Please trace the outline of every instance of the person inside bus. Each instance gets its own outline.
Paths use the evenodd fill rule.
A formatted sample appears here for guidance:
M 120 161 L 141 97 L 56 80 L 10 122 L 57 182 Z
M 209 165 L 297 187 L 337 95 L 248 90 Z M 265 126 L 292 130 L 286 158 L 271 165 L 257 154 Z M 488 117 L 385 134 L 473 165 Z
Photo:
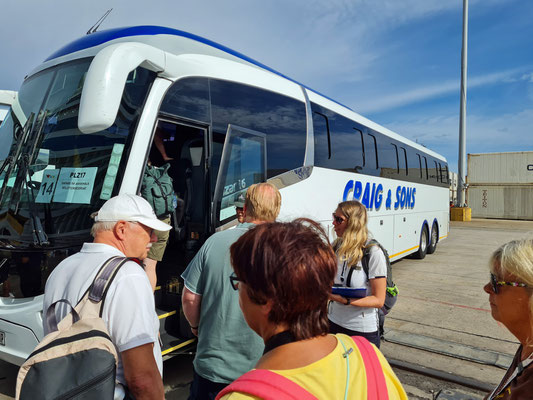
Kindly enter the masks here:
M 509 368 L 500 383 L 485 399 L 511 400 L 531 398 L 533 390 L 533 239 L 515 240 L 504 244 L 493 253 L 490 262 L 490 282 L 484 286 L 485 292 L 489 294 L 489 300 L 492 316 L 495 320 L 504 325 L 519 341 L 520 345 Z
M 327 302 L 337 270 L 336 258 L 325 233 L 318 223 L 307 219 L 298 219 L 292 222 L 276 222 L 256 226 L 241 236 L 231 247 L 231 257 L 234 273 L 228 277 L 239 296 L 239 303 L 247 323 L 265 342 L 264 353 L 253 370 L 222 391 L 217 399 L 232 400 L 262 398 L 260 390 L 263 383 L 269 384 L 270 398 L 275 398 L 271 391 L 280 387 L 283 392 L 293 394 L 290 398 L 349 399 L 376 398 L 368 387 L 363 356 L 353 339 L 343 334 L 332 335 L 328 333 Z M 370 345 L 364 338 L 360 338 L 366 348 L 376 356 L 373 366 L 380 377 L 379 386 L 384 396 L 378 398 L 407 399 L 404 389 L 385 358 L 378 349 Z M 246 379 L 253 379 L 253 388 L 235 387 Z M 315 397 L 303 397 L 309 394 Z
M 120 354 L 117 367 L 115 399 L 145 398 L 154 399 L 164 399 L 164 389 L 162 379 L 162 356 L 158 338 L 159 330 L 159 321 L 155 310 L 154 297 L 147 275 L 136 261 L 131 260 L 125 263 L 116 274 L 115 278 L 109 286 L 102 310 L 102 317 L 109 332 L 112 341 Z M 44 314 L 51 304 L 61 299 L 66 299 L 72 304 L 76 304 L 84 295 L 102 265 L 113 256 L 129 257 L 141 260 L 145 259 L 151 245 L 156 239 L 153 230 L 168 231 L 172 227 L 158 220 L 149 203 L 142 197 L 130 194 L 121 194 L 106 201 L 97 213 L 93 215 L 95 221 L 90 232 L 94 239 L 92 243 L 84 243 L 80 251 L 63 260 L 52 272 L 46 283 L 43 302 Z M 64 318 L 71 309 L 60 303 L 56 309 L 58 320 Z M 44 335 L 48 334 L 48 324 L 43 320 Z
M 172 161 L 174 159 L 167 155 L 166 150 L 164 143 L 164 139 L 166 135 L 165 131 L 161 128 L 158 127 L 155 132 L 154 138 L 153 141 L 155 146 L 159 152 L 164 162 Z
M 333 215 L 333 225 L 337 238 L 333 245 L 338 261 L 337 272 L 334 284 L 346 287 L 357 288 L 366 288 L 367 296 L 360 298 L 348 298 L 335 294 L 330 294 L 329 314 L 330 328 L 330 333 L 342 333 L 352 336 L 360 336 L 364 337 L 379 348 L 380 344 L 379 321 L 378 310 L 384 305 L 386 294 L 387 263 L 383 251 L 376 245 L 370 246 L 368 276 L 362 267 L 363 249 L 368 245 L 369 237 L 367 226 L 367 212 L 365 206 L 357 201 L 353 200 L 339 203 Z
M 234 205 L 236 209 L 236 213 L 237 219 L 239 223 L 244 223 L 245 219 L 244 206 L 245 200 L 245 196 L 246 192 L 242 193 L 240 193 L 237 197 L 234 203 Z

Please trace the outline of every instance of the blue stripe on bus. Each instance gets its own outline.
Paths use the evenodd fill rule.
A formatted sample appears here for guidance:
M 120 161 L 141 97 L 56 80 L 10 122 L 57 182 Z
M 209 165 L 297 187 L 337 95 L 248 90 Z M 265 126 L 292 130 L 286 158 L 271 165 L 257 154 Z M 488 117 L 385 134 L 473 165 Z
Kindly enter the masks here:
M 259 62 L 229 48 L 212 41 L 190 33 L 175 29 L 157 26 L 135 26 L 133 27 L 128 27 L 111 29 L 98 32 L 87 35 L 72 42 L 61 48 L 46 59 L 45 62 L 69 54 L 105 43 L 112 40 L 124 37 L 165 34 L 185 37 L 218 49 L 248 62 L 297 84 L 352 111 L 351 108 L 312 89 Z

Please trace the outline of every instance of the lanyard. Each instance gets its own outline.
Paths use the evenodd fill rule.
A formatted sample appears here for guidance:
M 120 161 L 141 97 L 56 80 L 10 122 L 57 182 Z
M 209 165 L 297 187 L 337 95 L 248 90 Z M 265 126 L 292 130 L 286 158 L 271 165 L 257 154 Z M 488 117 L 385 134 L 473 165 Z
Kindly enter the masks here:
M 346 271 L 346 261 L 344 261 L 341 273 L 340 280 L 343 284 L 345 279 L 344 276 L 344 275 Z M 345 285 L 346 287 L 346 284 Z

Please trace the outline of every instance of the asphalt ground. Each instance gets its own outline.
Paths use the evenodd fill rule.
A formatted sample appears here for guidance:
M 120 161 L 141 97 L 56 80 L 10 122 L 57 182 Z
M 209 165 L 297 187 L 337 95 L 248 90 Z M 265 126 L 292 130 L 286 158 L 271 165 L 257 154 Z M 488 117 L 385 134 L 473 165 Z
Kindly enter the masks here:
M 507 330 L 492 319 L 487 295 L 482 288 L 489 281 L 488 261 L 491 254 L 498 246 L 510 240 L 533 235 L 533 221 L 486 220 L 477 219 L 470 222 L 451 222 L 451 231 L 448 238 L 439 243 L 436 253 L 426 256 L 425 260 L 403 259 L 393 264 L 393 278 L 400 290 L 398 302 L 386 320 L 386 334 L 381 349 L 387 358 L 427 367 L 494 386 L 499 382 L 505 371 L 506 366 L 518 346 L 518 342 Z M 411 399 L 481 399 L 484 393 L 439 380 L 397 369 L 397 373 Z M 188 385 L 192 379 L 192 355 L 180 355 L 164 363 L 164 380 L 167 399 L 186 400 L 188 393 Z M 9 399 L 14 396 L 15 379 L 17 368 L 0 361 L 0 400 Z

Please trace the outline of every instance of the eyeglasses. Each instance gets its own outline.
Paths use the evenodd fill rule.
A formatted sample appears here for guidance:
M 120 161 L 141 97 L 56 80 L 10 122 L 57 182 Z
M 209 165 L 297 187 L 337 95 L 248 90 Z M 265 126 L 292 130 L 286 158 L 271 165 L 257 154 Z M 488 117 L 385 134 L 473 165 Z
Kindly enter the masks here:
M 498 281 L 496 276 L 495 275 L 491 273 L 490 276 L 490 282 L 494 293 L 498 295 L 499 291 L 498 287 L 501 286 L 506 286 L 521 287 L 532 288 L 526 284 L 517 282 Z
M 239 286 L 239 282 L 244 282 L 243 280 L 238 278 L 235 274 L 236 273 L 232 273 L 229 278 L 230 280 L 231 285 L 234 290 L 238 290 Z
M 332 217 L 334 221 L 338 224 L 342 224 L 342 223 L 347 220 L 346 219 L 336 215 L 335 213 L 332 213 Z

